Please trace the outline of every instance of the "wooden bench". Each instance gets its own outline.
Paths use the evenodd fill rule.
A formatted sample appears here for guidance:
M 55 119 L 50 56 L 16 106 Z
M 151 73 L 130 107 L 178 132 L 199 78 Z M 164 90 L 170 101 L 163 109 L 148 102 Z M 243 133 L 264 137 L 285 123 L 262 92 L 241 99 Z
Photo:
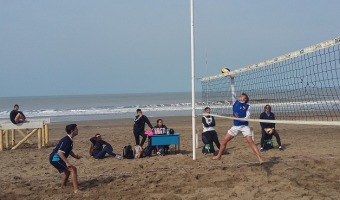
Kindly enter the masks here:
M 33 142 L 29 139 L 33 134 L 37 132 L 38 140 L 38 149 L 41 149 L 41 147 L 46 145 L 49 141 L 49 133 L 48 124 L 50 124 L 50 119 L 48 118 L 31 118 L 33 119 L 29 119 L 29 122 L 17 124 L 13 124 L 11 121 L 7 120 L 0 121 L 0 151 L 3 151 L 4 148 L 9 149 L 11 144 L 12 147 L 11 149 L 15 149 L 17 148 L 25 142 L 27 142 L 31 144 L 33 144 Z M 15 133 L 17 132 L 23 137 L 16 145 L 15 138 Z M 9 138 L 9 133 L 11 130 L 11 143 L 10 142 Z M 3 146 L 4 141 L 5 142 L 5 146 Z M 26 134 L 23 131 L 21 130 L 25 130 Z M 27 133 L 26 130 L 30 130 Z

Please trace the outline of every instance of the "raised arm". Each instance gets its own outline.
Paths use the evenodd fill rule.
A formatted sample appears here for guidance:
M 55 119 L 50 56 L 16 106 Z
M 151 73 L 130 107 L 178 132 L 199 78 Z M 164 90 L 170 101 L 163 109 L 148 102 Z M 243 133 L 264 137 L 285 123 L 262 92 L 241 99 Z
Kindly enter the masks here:
M 231 88 L 232 103 L 233 105 L 236 101 L 235 86 L 234 85 L 234 76 L 230 76 L 231 84 L 230 86 Z
M 146 123 L 147 123 L 151 130 L 153 127 L 152 125 L 147 117 L 147 116 L 144 115 L 144 119 Z

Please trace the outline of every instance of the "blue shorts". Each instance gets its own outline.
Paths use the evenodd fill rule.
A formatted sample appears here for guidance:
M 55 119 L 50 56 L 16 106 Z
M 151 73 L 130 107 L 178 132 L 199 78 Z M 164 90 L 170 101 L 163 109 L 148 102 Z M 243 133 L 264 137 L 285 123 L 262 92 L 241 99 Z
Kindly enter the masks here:
M 57 169 L 59 173 L 62 173 L 66 171 L 67 169 L 68 171 L 66 163 L 62 160 L 58 161 L 50 161 L 51 164 Z

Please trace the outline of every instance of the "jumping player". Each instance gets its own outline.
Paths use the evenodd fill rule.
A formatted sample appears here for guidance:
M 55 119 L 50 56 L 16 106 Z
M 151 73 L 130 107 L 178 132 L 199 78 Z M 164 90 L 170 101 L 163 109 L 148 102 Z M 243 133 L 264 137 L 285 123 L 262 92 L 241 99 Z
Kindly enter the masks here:
M 234 120 L 234 126 L 229 129 L 228 132 L 223 139 L 217 155 L 213 157 L 214 160 L 221 159 L 222 154 L 226 147 L 227 143 L 235 137 L 240 131 L 243 134 L 250 147 L 260 163 L 261 164 L 264 162 L 261 157 L 260 153 L 255 144 L 252 138 L 252 135 L 250 129 L 248 125 L 248 121 L 244 121 Z M 242 93 L 239 98 L 239 100 L 236 100 L 236 98 L 234 86 L 234 75 L 230 75 L 231 81 L 231 89 L 233 105 L 233 116 L 236 118 L 244 118 L 246 119 L 250 117 L 250 105 L 248 104 L 249 100 L 249 98 L 247 94 L 246 93 Z

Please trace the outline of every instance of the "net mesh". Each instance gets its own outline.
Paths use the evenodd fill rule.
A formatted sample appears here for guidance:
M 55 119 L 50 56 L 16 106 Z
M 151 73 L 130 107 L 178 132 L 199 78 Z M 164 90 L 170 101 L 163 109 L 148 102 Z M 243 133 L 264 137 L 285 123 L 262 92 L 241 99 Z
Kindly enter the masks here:
M 250 99 L 251 111 L 251 118 L 257 119 L 263 111 L 266 104 L 270 104 L 277 120 L 295 120 L 318 121 L 339 121 L 340 117 L 340 50 L 340 38 L 337 38 L 288 54 L 257 64 L 234 71 L 235 77 L 235 89 L 237 96 L 243 92 L 247 93 Z M 201 78 L 203 106 L 211 106 L 213 113 L 221 115 L 232 115 L 231 106 L 230 76 L 217 75 L 212 77 Z

